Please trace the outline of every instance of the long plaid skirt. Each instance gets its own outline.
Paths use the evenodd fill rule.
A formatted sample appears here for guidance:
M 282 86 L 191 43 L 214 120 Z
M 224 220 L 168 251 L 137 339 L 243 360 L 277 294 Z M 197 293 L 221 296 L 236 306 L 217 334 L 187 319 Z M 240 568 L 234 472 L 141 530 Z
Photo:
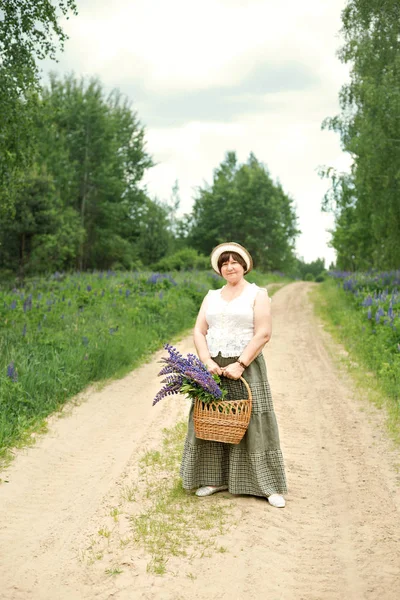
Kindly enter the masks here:
M 180 471 L 184 488 L 188 490 L 207 485 L 227 485 L 231 494 L 245 494 L 259 496 L 268 496 L 275 493 L 283 494 L 287 492 L 285 472 L 282 453 L 280 447 L 278 427 L 274 410 L 264 357 L 260 355 L 244 370 L 243 377 L 249 384 L 252 394 L 252 412 L 248 430 L 239 444 L 229 444 L 198 439 L 195 435 L 193 420 L 193 402 L 190 410 L 187 436 L 185 442 Z M 222 378 L 222 385 L 228 389 L 227 399 L 240 399 L 249 397 L 241 380 Z M 223 367 L 237 360 L 237 358 L 223 358 L 220 354 L 212 359 Z

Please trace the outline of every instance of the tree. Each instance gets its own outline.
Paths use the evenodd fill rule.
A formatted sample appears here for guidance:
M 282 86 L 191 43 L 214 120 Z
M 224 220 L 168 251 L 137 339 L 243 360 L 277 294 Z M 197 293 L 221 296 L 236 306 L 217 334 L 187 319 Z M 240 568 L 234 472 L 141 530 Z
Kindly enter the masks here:
M 76 214 L 70 209 L 62 210 L 61 202 L 52 179 L 44 169 L 35 166 L 24 176 L 15 198 L 15 215 L 2 218 L 0 225 L 0 265 L 18 273 L 19 277 L 23 278 L 27 272 L 35 273 L 48 271 L 51 264 L 54 270 L 72 267 L 80 241 L 84 233 L 80 228 L 79 221 Z
M 72 75 L 61 81 L 52 75 L 49 88 L 44 88 L 39 96 L 33 127 L 36 142 L 35 153 L 35 168 L 26 171 L 15 194 L 15 220 L 10 213 L 5 215 L 0 230 L 0 267 L 19 271 L 21 275 L 28 271 L 57 270 L 75 268 L 79 269 L 120 267 L 129 268 L 136 264 L 138 259 L 138 241 L 141 234 L 140 212 L 147 202 L 141 183 L 145 169 L 153 164 L 145 149 L 144 131 L 130 105 L 115 91 L 106 97 L 98 80 L 76 80 Z M 38 225 L 43 222 L 44 214 L 51 218 L 45 228 Z M 19 234 L 23 235 L 24 249 L 21 255 Z
M 3 191 L 1 199 L 3 210 L 11 204 L 18 179 L 18 170 L 24 168 L 32 159 L 34 143 L 33 122 L 39 86 L 38 68 L 37 61 L 46 57 L 54 59 L 57 45 L 63 46 L 66 36 L 58 22 L 60 14 L 67 16 L 70 11 L 76 14 L 76 4 L 74 0 L 60 0 L 55 3 L 48 0 L 23 0 L 1 0 L 0 7 L 0 111 L 1 117 L 0 142 L 0 187 Z
M 326 120 L 322 126 L 340 133 L 343 149 L 351 155 L 353 162 L 351 175 L 331 173 L 332 184 L 331 203 L 324 201 L 323 209 L 334 211 L 336 223 L 332 243 L 338 253 L 338 264 L 344 269 L 374 267 L 383 268 L 399 267 L 400 261 L 400 31 L 400 5 L 398 0 L 350 0 L 342 14 L 344 45 L 339 54 L 341 61 L 352 65 L 350 83 L 343 86 L 340 95 L 341 115 Z
M 251 153 L 246 164 L 238 165 L 235 152 L 228 152 L 225 159 L 215 171 L 212 187 L 208 185 L 199 189 L 192 213 L 190 239 L 194 247 L 207 255 L 216 244 L 229 240 L 239 242 L 246 246 L 252 254 L 257 267 L 265 270 L 290 268 L 294 261 L 294 241 L 298 233 L 297 222 L 292 199 L 287 196 L 279 183 L 274 183 L 266 167 Z
M 42 129 L 42 160 L 55 176 L 64 206 L 72 207 L 80 215 L 80 225 L 86 234 L 80 245 L 76 266 L 81 269 L 94 268 L 106 268 L 115 262 L 120 262 L 125 252 L 124 266 L 128 266 L 135 253 L 127 252 L 126 242 L 133 244 L 139 238 L 138 211 L 145 202 L 145 196 L 140 186 L 145 170 L 154 164 L 145 150 L 144 130 L 129 103 L 115 89 L 107 98 L 98 79 L 76 80 L 72 75 L 61 81 L 52 75 L 49 88 L 42 92 L 44 110 L 48 125 Z
M 169 211 L 167 206 L 155 200 L 146 199 L 145 205 L 140 212 L 140 234 L 138 240 L 138 251 L 141 261 L 146 265 L 151 265 L 156 263 L 166 256 L 171 246 L 172 236 L 168 228 L 169 222 Z

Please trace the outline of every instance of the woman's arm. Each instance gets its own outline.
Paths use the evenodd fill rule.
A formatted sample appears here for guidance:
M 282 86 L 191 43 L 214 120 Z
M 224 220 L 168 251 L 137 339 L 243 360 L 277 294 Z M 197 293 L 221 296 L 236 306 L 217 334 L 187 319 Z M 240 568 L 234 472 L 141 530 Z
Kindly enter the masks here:
M 199 312 L 196 321 L 194 329 L 194 342 L 197 353 L 200 359 L 207 367 L 210 373 L 221 375 L 222 371 L 220 367 L 211 358 L 206 339 L 206 335 L 208 330 L 208 324 L 205 316 L 207 305 L 207 298 L 204 298 Z
M 242 352 L 239 359 L 243 365 L 248 366 L 258 355 L 271 337 L 272 329 L 271 302 L 267 290 L 260 290 L 256 297 L 254 307 L 254 335 L 246 347 Z M 233 363 L 224 369 L 224 374 L 232 378 L 237 379 L 242 375 L 244 368 L 238 363 Z

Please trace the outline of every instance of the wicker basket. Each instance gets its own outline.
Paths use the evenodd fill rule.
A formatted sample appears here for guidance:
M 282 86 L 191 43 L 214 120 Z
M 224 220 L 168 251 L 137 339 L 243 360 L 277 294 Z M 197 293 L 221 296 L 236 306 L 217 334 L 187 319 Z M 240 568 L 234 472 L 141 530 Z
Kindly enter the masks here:
M 208 404 L 202 402 L 198 399 L 195 400 L 193 417 L 195 433 L 197 438 L 206 440 L 237 444 L 241 441 L 248 427 L 251 415 L 252 407 L 252 396 L 250 387 L 243 377 L 239 378 L 244 384 L 247 390 L 248 395 L 248 399 L 238 400 L 225 400 Z

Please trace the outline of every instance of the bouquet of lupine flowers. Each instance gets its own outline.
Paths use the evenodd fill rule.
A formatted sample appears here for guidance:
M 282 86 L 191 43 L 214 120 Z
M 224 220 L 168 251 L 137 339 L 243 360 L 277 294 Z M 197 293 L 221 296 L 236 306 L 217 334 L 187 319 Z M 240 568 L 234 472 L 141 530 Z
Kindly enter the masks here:
M 169 357 L 160 359 L 164 366 L 159 373 L 159 376 L 167 376 L 161 382 L 165 384 L 155 397 L 153 402 L 153 406 L 166 396 L 180 393 L 186 395 L 192 399 L 198 398 L 205 403 L 217 402 L 225 398 L 227 391 L 219 386 L 220 380 L 219 375 L 213 375 L 209 372 L 204 364 L 194 355 L 189 353 L 186 358 L 181 354 L 172 346 L 167 344 L 163 347 L 168 351 Z

